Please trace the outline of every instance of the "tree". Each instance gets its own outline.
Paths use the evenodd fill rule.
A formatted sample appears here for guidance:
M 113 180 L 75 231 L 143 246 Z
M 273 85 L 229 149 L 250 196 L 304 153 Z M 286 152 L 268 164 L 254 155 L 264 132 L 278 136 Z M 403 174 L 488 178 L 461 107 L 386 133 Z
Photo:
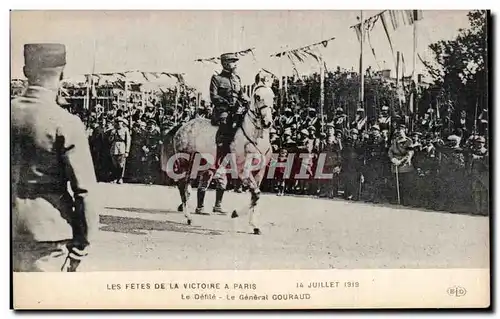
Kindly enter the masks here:
M 434 56 L 434 61 L 427 61 L 426 65 L 429 73 L 433 78 L 434 83 L 425 94 L 431 94 L 434 102 L 444 106 L 443 110 L 445 114 L 448 109 L 455 115 L 462 110 L 466 111 L 469 119 L 476 117 L 482 108 L 487 108 L 488 102 L 487 94 L 488 90 L 488 82 L 487 78 L 488 72 L 486 63 L 488 55 L 487 48 L 487 22 L 488 12 L 484 10 L 477 10 L 468 12 L 470 27 L 466 29 L 460 29 L 456 38 L 452 40 L 442 40 L 432 44 L 429 47 Z M 419 108 L 424 112 L 428 106 Z

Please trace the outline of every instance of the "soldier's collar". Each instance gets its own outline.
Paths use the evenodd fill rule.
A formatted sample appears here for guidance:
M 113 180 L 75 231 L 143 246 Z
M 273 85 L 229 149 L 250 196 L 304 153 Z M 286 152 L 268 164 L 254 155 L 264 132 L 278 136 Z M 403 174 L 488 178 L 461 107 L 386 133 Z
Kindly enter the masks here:
M 237 75 L 233 72 L 231 72 L 225 69 L 223 69 L 220 74 L 222 75 L 222 74 L 234 76 Z
M 57 97 L 58 93 L 57 91 L 52 90 L 39 86 L 28 86 L 24 95 L 27 97 L 32 97 L 41 98 L 53 101 L 55 102 Z

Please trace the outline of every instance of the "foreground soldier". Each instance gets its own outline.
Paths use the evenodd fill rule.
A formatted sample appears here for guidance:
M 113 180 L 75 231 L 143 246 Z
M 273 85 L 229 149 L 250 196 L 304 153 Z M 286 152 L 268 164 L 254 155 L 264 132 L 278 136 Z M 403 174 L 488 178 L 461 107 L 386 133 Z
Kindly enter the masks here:
M 69 113 L 55 103 L 65 63 L 65 46 L 58 44 L 27 44 L 24 49 L 25 62 L 24 71 L 29 83 L 27 90 L 22 96 L 13 100 L 11 106 L 12 166 L 12 201 L 13 271 L 75 271 L 81 260 L 87 253 L 92 233 L 96 230 L 98 214 L 93 197 L 95 193 L 96 179 L 84 125 L 78 117 Z M 69 182 L 73 196 L 67 191 Z
M 214 107 L 212 119 L 212 124 L 220 126 L 216 136 L 217 149 L 216 162 L 218 163 L 230 152 L 230 148 L 237 128 L 238 122 L 247 106 L 249 101 L 248 97 L 244 94 L 239 76 L 235 73 L 238 57 L 232 53 L 221 54 L 221 62 L 223 69 L 220 74 L 212 76 L 210 86 L 210 97 Z M 226 186 L 226 182 L 223 176 L 214 176 L 216 183 L 216 201 L 212 212 L 222 213 L 221 203 Z M 203 212 L 200 206 L 204 199 L 203 187 L 198 193 L 198 211 Z
M 472 162 L 471 166 L 472 180 L 472 193 L 475 206 L 475 213 L 487 216 L 489 207 L 489 155 L 488 151 L 485 147 L 485 137 L 480 136 L 475 139 L 474 147 L 472 150 Z
M 412 140 L 406 136 L 406 125 L 400 124 L 388 152 L 389 158 L 392 164 L 391 166 L 391 170 L 393 174 L 395 183 L 396 190 L 399 195 L 402 205 L 407 206 L 411 203 L 411 192 L 413 180 L 413 165 L 412 160 L 414 153 L 412 147 Z
M 127 127 L 128 121 L 121 117 L 116 120 L 115 129 L 111 131 L 110 138 L 111 144 L 111 148 L 110 152 L 112 157 L 114 170 L 113 171 L 113 181 L 119 184 L 122 184 L 125 171 L 126 163 L 127 159 L 129 155 L 131 144 L 131 138 L 130 133 Z

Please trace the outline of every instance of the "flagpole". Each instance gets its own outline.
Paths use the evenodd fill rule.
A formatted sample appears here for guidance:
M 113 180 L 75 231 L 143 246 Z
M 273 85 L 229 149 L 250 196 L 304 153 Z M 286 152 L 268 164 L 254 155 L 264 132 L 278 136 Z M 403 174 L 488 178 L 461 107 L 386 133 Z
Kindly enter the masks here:
M 365 108 L 364 103 L 364 82 L 363 61 L 363 46 L 365 30 L 364 29 L 364 21 L 363 10 L 361 10 L 360 13 L 360 17 L 361 23 L 360 28 L 361 32 L 360 51 L 360 93 L 359 97 L 360 107 Z M 367 114 L 365 109 L 365 114 Z
M 324 119 L 323 115 L 324 105 L 324 88 L 325 74 L 325 70 L 322 55 L 319 56 L 320 68 L 320 114 L 321 132 L 323 132 L 324 128 Z
M 417 60 L 417 26 L 418 21 L 417 18 L 417 10 L 413 10 L 413 77 L 414 89 L 411 96 L 411 102 L 413 107 L 412 110 L 417 117 L 418 115 L 418 104 L 416 100 L 417 82 L 417 72 L 416 68 Z
M 90 76 L 87 76 L 86 96 L 85 100 L 84 101 L 84 108 L 87 110 L 89 110 L 90 106 L 90 88 L 91 84 L 92 74 L 88 75 Z

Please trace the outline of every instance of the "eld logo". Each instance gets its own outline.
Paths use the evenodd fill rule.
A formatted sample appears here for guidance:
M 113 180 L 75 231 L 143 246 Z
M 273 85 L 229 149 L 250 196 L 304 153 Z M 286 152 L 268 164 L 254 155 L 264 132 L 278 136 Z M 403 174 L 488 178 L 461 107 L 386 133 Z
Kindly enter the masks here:
M 451 296 L 460 297 L 464 296 L 467 292 L 465 288 L 459 286 L 455 286 L 447 289 L 447 293 Z

